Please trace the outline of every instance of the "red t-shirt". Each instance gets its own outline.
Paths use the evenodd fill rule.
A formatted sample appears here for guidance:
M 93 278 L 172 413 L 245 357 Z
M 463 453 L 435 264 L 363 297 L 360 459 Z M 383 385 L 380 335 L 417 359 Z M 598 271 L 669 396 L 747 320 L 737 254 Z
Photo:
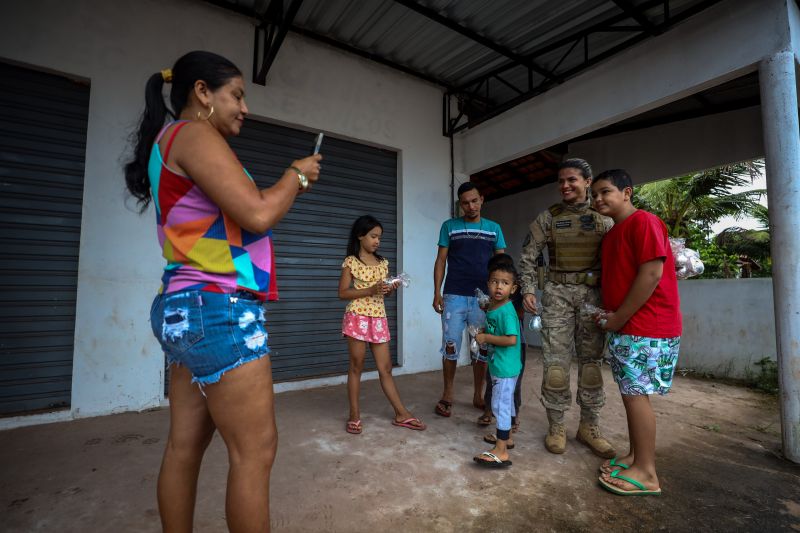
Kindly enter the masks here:
M 679 295 L 674 261 L 669 242 L 667 229 L 661 218 L 642 210 L 637 210 L 622 222 L 614 225 L 604 237 L 601 248 L 602 266 L 601 286 L 604 309 L 615 311 L 621 306 L 635 279 L 642 264 L 658 258 L 664 258 L 663 272 L 660 282 L 650 297 L 622 328 L 619 333 L 655 338 L 668 338 L 680 336 L 682 331 Z

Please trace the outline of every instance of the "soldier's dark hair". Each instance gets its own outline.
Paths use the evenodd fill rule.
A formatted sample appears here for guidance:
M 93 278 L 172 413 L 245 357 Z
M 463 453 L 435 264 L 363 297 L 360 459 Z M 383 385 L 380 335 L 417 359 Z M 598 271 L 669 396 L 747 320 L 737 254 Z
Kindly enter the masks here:
M 591 179 L 593 176 L 591 167 L 587 161 L 583 159 L 577 158 L 570 158 L 565 160 L 559 165 L 558 169 L 559 171 L 566 168 L 572 168 L 577 170 L 581 172 L 582 176 L 586 179 Z
M 509 254 L 501 253 L 493 256 L 488 260 L 487 268 L 489 275 L 497 271 L 504 272 L 512 274 L 515 285 L 518 281 L 518 274 L 514 265 L 513 259 Z
M 457 195 L 459 199 L 462 194 L 471 190 L 476 190 L 480 193 L 477 186 L 472 182 L 466 182 L 461 184 L 457 190 Z
M 606 170 L 601 173 L 594 179 L 594 183 L 601 181 L 608 181 L 621 191 L 628 187 L 633 188 L 632 178 L 624 169 L 611 169 L 610 170 Z

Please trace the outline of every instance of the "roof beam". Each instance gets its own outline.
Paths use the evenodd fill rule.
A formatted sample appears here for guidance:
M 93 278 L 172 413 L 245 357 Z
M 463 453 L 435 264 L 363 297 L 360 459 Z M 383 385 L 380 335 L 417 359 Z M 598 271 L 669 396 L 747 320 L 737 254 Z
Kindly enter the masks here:
M 437 11 L 421 5 L 413 0 L 395 0 L 395 2 L 400 4 L 411 10 L 460 34 L 532 70 L 549 79 L 557 79 L 556 75 L 552 72 L 538 65 L 534 61 L 499 44 L 470 29 L 465 27 L 450 19 L 441 15 Z
M 651 35 L 657 35 L 661 33 L 657 27 L 644 15 L 643 11 L 639 11 L 629 0 L 613 0 L 616 5 L 626 14 L 632 18 L 641 25 L 642 29 Z
M 277 54 L 294 19 L 301 6 L 303 0 L 292 0 L 287 11 L 284 14 L 283 0 L 271 0 L 261 24 L 255 30 L 254 55 L 253 59 L 254 63 L 253 82 L 265 86 L 268 72 L 277 56 Z M 258 60 L 262 35 L 263 35 L 263 49 L 261 50 L 263 58 L 259 69 Z

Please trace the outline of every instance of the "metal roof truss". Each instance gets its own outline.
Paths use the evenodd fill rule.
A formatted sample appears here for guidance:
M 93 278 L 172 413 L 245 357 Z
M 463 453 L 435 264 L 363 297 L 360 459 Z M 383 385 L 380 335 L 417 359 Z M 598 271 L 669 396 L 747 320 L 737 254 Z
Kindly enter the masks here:
M 684 10 L 674 16 L 670 15 L 670 0 L 650 0 L 636 5 L 626 0 L 613 0 L 621 12 L 572 35 L 552 42 L 524 56 L 514 58 L 512 54 L 503 54 L 512 60 L 455 88 L 445 91 L 443 106 L 443 135 L 451 136 L 460 131 L 477 125 L 537 95 L 541 94 L 591 66 L 651 36 L 660 34 L 676 24 L 709 7 L 721 0 L 704 0 Z M 622 32 L 632 34 L 629 38 L 613 47 L 593 54 L 589 36 L 606 32 Z M 548 70 L 537 66 L 536 58 L 564 50 L 554 67 Z M 521 67 L 527 70 L 527 83 L 522 85 L 510 81 L 503 75 Z M 583 54 L 582 60 L 576 65 L 561 69 L 561 64 L 577 50 Z M 655 24 L 647 17 L 646 11 L 660 7 L 663 13 L 662 22 Z M 496 97 L 497 88 L 511 89 L 515 95 L 509 98 Z M 637 25 L 619 25 L 630 18 L 636 21 Z M 415 3 L 409 0 L 395 0 L 405 5 Z M 533 83 L 537 73 L 541 79 Z

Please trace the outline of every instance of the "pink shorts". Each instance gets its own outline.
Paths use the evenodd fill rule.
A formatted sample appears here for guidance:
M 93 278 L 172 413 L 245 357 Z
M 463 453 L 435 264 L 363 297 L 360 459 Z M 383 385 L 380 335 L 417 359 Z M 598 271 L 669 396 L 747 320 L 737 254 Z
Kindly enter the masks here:
M 359 315 L 351 312 L 345 312 L 342 324 L 342 335 L 370 343 L 384 343 L 389 342 L 390 336 L 387 317 L 371 317 Z

